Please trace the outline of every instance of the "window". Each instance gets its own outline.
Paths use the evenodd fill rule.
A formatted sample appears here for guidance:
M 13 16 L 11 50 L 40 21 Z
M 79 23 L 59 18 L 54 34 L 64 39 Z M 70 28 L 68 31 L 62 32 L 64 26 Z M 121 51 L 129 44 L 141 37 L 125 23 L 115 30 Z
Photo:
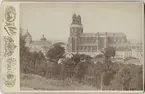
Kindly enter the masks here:
M 81 46 L 81 50 L 83 50 L 83 48 L 85 47 Z
M 91 46 L 88 46 L 88 50 L 91 50 Z
M 84 46 L 84 50 L 87 50 L 87 48 L 88 47 Z
M 97 49 L 96 45 L 95 47 L 94 45 L 92 48 L 93 51 L 96 51 Z

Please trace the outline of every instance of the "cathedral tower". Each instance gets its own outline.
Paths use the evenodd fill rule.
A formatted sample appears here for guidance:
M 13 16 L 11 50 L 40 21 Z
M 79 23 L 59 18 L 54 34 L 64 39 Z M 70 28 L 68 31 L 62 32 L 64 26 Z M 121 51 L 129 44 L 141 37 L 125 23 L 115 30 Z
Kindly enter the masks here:
M 78 52 L 78 46 L 80 38 L 80 36 L 83 32 L 83 28 L 81 20 L 81 16 L 80 15 L 76 15 L 75 12 L 72 17 L 72 22 L 70 26 L 70 36 L 68 40 L 68 51 L 71 52 Z
M 83 28 L 81 20 L 81 16 L 79 14 L 78 17 L 75 13 L 72 18 L 72 22 L 70 28 L 70 36 L 72 37 L 76 37 L 78 35 L 79 36 L 82 32 L 83 34 Z

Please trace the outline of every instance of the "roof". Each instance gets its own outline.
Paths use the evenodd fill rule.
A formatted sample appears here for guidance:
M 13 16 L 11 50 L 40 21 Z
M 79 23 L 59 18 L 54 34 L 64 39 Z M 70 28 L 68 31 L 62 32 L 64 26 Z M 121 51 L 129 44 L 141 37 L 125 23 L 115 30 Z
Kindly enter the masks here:
M 28 31 L 25 33 L 25 37 L 32 37 Z
M 29 45 L 50 45 L 51 47 L 52 43 L 51 41 L 31 41 L 33 42 Z
M 68 45 L 66 43 L 62 42 L 58 42 L 54 44 L 64 45 Z
M 82 33 L 81 36 L 84 37 L 93 37 L 97 36 L 97 34 L 93 33 Z
M 25 29 L 20 28 L 20 32 L 22 36 L 28 37 L 32 37 L 30 33 L 29 34 L 28 29 L 24 30 Z
M 120 47 L 129 47 L 130 45 L 130 43 L 128 42 L 116 42 L 111 45 L 117 47 L 119 46 Z
M 113 36 L 117 36 L 115 37 L 122 36 L 127 36 L 125 34 L 121 32 L 115 33 L 109 33 L 111 32 L 107 33 L 107 35 L 112 37 Z
M 84 36 L 89 37 L 93 37 L 94 35 L 94 37 L 99 35 L 102 36 L 108 36 L 112 37 L 113 36 L 117 37 L 122 36 L 120 37 L 125 36 L 127 36 L 125 34 L 120 32 L 116 33 L 110 32 L 100 32 L 96 33 L 84 33 L 83 32 L 82 37 L 86 37 Z
M 127 47 L 122 48 L 124 47 L 119 47 L 121 48 L 117 48 L 116 51 L 131 51 L 131 49 Z

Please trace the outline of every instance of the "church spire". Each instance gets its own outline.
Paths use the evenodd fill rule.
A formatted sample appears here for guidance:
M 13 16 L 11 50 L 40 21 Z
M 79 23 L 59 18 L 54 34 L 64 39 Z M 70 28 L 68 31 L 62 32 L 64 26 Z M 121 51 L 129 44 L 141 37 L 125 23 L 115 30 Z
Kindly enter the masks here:
M 72 17 L 72 24 L 76 24 L 76 19 L 77 17 L 75 13 L 74 13 Z

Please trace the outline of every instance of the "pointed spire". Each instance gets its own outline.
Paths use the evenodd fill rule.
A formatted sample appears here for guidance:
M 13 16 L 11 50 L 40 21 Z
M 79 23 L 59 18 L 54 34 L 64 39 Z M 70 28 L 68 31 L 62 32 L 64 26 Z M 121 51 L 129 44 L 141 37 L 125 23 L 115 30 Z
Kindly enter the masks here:
M 76 19 L 77 17 L 75 13 L 74 13 L 72 17 L 72 24 L 76 24 Z
M 81 16 L 79 14 L 78 17 L 79 18 L 81 19 Z
M 28 30 L 27 28 L 25 35 L 25 37 L 27 37 L 31 38 L 32 37 L 30 33 L 29 34 Z
M 78 15 L 78 24 L 81 25 L 82 24 L 81 21 L 81 17 L 82 16 Z
M 73 16 L 74 19 L 76 17 L 76 13 L 74 13 Z

